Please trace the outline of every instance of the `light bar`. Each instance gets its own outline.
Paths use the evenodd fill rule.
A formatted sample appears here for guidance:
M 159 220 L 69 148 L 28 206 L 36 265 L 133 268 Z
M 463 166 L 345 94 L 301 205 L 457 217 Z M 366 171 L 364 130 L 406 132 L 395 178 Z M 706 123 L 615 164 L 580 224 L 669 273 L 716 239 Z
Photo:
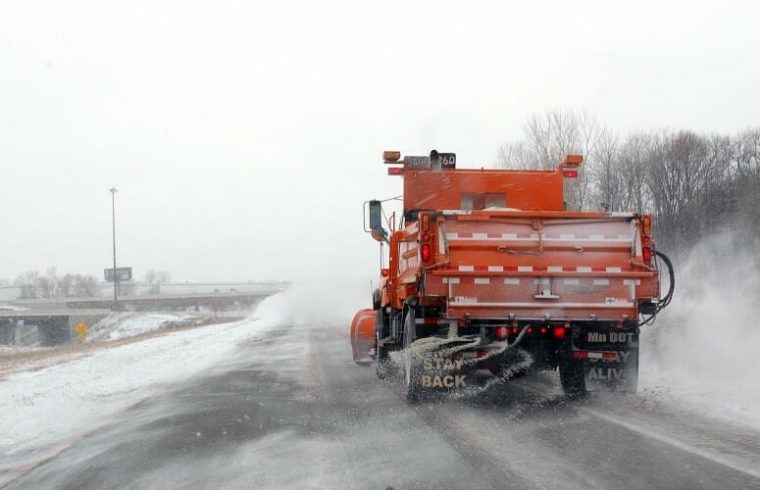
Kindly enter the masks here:
M 563 170 L 563 177 L 566 178 L 577 178 L 578 176 L 578 171 L 576 170 Z

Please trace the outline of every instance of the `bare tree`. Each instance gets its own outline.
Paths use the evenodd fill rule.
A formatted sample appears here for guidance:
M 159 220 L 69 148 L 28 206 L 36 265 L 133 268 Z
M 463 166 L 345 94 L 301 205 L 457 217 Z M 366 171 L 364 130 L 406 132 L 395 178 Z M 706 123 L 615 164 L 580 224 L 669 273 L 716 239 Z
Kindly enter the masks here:
M 73 295 L 79 297 L 94 297 L 99 295 L 98 281 L 95 276 L 87 275 L 83 275 L 75 274 L 73 282 Z
M 524 125 L 524 139 L 502 145 L 497 153 L 497 165 L 505 168 L 554 169 L 567 154 L 583 154 L 586 161 L 585 168 L 576 180 L 567 182 L 566 195 L 569 209 L 582 209 L 587 206 L 592 180 L 589 175 L 593 170 L 595 162 L 595 150 L 600 139 L 606 131 L 593 116 L 583 112 L 563 111 L 557 110 L 533 117 Z

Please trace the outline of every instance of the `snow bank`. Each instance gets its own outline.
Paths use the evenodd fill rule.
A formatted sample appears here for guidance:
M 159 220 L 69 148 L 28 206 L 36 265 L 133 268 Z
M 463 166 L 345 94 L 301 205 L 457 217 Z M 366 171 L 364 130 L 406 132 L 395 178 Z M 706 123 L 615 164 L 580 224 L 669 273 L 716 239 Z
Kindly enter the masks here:
M 189 313 L 155 313 L 133 312 L 113 313 L 95 323 L 87 333 L 87 341 L 114 340 L 130 337 L 166 328 L 171 325 L 184 324 L 191 324 L 195 321 L 199 321 L 198 317 Z
M 682 265 L 676 269 L 677 289 L 671 306 L 659 317 L 655 327 L 643 327 L 640 390 L 643 395 L 732 421 L 760 427 L 760 364 L 757 353 L 760 342 L 760 303 L 756 302 L 760 294 L 760 261 L 756 253 L 727 234 L 706 241 L 699 245 Z
M 274 296 L 262 302 L 262 309 L 273 317 L 261 320 L 250 319 L 234 323 L 212 325 L 208 327 L 174 332 L 139 342 L 96 351 L 88 356 L 38 370 L 12 374 L 0 383 L 0 459 L 0 471 L 13 466 L 33 452 L 80 431 L 96 427 L 117 412 L 153 394 L 160 393 L 163 384 L 181 381 L 212 367 L 227 357 L 239 343 L 278 324 L 278 310 L 283 306 L 280 298 Z

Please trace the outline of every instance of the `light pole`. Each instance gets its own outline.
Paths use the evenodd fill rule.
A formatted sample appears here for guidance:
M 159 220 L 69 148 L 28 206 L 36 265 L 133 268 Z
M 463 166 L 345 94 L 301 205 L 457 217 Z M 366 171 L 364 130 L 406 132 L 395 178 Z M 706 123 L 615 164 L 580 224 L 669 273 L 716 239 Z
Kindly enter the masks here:
M 113 305 L 112 310 L 118 310 L 117 296 L 118 282 L 118 278 L 116 272 L 116 242 L 115 219 L 115 195 L 118 190 L 114 187 L 110 189 L 112 196 L 112 220 L 113 242 L 113 279 L 114 283 L 113 300 Z

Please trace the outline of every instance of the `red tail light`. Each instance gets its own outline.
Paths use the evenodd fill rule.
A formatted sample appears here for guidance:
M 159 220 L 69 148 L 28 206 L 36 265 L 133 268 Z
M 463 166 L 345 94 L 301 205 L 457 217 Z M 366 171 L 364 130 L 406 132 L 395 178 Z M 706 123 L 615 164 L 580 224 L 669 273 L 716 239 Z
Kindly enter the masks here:
M 390 167 L 392 168 L 388 168 L 388 175 L 403 175 L 403 168 L 401 167 Z
M 643 245 L 648 246 L 652 244 L 652 240 L 650 236 L 644 236 L 642 239 L 642 241 Z
M 649 247 L 645 247 L 642 249 L 642 253 L 643 261 L 648 264 L 652 262 L 651 261 L 653 253 L 651 248 Z
M 500 339 L 503 339 L 507 337 L 509 329 L 506 327 L 498 327 L 496 330 L 496 337 Z
M 421 238 L 423 242 L 427 242 L 430 241 L 430 234 L 428 233 L 423 233 L 421 237 Z
M 576 170 L 564 170 L 563 173 L 563 177 L 566 178 L 577 178 L 578 176 L 578 171 Z
M 565 327 L 563 326 L 555 326 L 553 330 L 553 334 L 554 338 L 558 339 L 562 339 L 565 337 L 566 331 Z
M 548 331 L 547 327 L 543 326 L 541 327 L 540 328 L 540 333 L 543 335 L 547 333 Z
M 424 243 L 426 244 L 422 244 L 421 249 L 421 255 L 422 261 L 426 262 L 430 260 L 431 256 L 431 249 L 430 244 Z
M 533 327 L 529 326 L 527 329 L 527 333 L 530 334 L 534 333 L 533 332 Z

